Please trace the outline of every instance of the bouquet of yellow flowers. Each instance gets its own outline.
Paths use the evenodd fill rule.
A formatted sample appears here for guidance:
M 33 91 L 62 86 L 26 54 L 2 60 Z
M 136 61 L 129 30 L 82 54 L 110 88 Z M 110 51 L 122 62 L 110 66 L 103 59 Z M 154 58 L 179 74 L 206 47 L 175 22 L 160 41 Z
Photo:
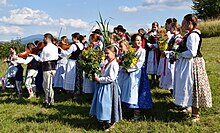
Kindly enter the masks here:
M 168 36 L 164 30 L 160 30 L 158 34 L 158 42 L 159 48 L 161 51 L 165 51 L 168 47 L 168 41 L 167 43 L 168 39 Z
M 138 58 L 136 54 L 134 49 L 133 48 L 129 48 L 129 50 L 123 55 L 122 64 L 121 65 L 123 68 L 124 69 L 127 71 L 128 69 L 134 67 L 136 64 L 138 60 Z
M 83 50 L 81 59 L 79 61 L 80 64 L 82 69 L 85 73 L 86 77 L 88 77 L 91 81 L 93 78 L 94 74 L 99 74 L 100 72 L 100 64 L 103 59 L 104 58 L 105 58 L 103 53 L 101 52 L 103 51 L 91 49 L 86 49 L 84 50 Z

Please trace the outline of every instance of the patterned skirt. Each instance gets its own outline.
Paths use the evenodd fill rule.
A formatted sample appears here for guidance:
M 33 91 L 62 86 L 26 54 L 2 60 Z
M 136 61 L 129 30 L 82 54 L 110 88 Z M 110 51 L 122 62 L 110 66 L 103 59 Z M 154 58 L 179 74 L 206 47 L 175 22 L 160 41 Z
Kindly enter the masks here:
M 212 107 L 212 100 L 211 91 L 208 78 L 205 67 L 205 62 L 203 58 L 204 57 L 197 57 L 195 58 L 194 59 L 193 68 L 194 80 L 193 95 L 192 106 L 195 107 L 199 108 L 202 107 Z

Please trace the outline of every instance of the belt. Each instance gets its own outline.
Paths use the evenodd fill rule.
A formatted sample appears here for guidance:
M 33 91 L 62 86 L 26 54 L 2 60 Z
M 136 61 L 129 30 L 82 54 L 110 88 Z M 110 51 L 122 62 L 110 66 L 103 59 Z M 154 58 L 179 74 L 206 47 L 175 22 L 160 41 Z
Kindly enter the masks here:
M 56 70 L 56 68 L 57 60 L 52 60 L 54 61 L 50 61 L 42 62 L 42 70 L 45 71 Z

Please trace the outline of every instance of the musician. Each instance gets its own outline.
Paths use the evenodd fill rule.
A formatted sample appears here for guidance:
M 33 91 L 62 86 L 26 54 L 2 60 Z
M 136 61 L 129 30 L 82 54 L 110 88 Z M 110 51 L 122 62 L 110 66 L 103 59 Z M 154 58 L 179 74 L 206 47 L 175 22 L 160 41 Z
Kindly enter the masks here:
M 53 37 L 50 33 L 46 33 L 44 36 L 44 41 L 46 44 L 46 45 L 43 49 L 40 55 L 40 57 L 32 54 L 34 58 L 38 61 L 42 62 L 43 78 L 43 86 L 45 94 L 45 101 L 43 105 L 43 106 L 47 107 L 51 107 L 54 103 L 54 92 L 52 87 L 53 79 L 54 76 L 56 71 L 56 64 L 58 57 L 58 47 L 56 46 L 52 43 L 53 39 Z
M 78 92 L 78 89 L 79 91 L 81 87 L 79 87 L 76 85 L 77 73 L 77 61 L 79 58 L 80 54 L 81 54 L 84 47 L 82 43 L 80 41 L 80 34 L 78 33 L 73 33 L 72 35 L 72 39 L 73 43 L 69 49 L 67 50 L 63 50 L 61 47 L 61 56 L 64 57 L 68 57 L 70 54 L 70 56 L 67 62 L 65 76 L 64 85 L 64 89 L 69 92 Z
M 54 79 L 54 87 L 59 90 L 63 90 L 63 84 L 65 77 L 65 73 L 67 61 L 67 57 L 62 57 L 61 59 L 61 56 L 57 62 L 57 66 L 56 73 Z M 66 50 L 72 45 L 68 43 L 68 40 L 67 36 L 62 36 L 61 39 L 60 45 L 59 43 L 58 46 L 65 50 Z
M 36 92 L 36 87 L 35 80 L 38 73 L 38 71 L 39 63 L 32 57 L 34 56 L 28 55 L 27 54 L 24 60 L 21 55 L 17 60 L 18 63 L 27 64 L 27 74 L 25 83 L 25 87 L 26 87 L 29 93 L 29 95 L 28 99 L 30 99 L 35 96 Z M 32 51 L 33 48 L 36 48 L 36 45 L 33 43 L 28 43 L 27 46 L 27 50 L 25 51 Z

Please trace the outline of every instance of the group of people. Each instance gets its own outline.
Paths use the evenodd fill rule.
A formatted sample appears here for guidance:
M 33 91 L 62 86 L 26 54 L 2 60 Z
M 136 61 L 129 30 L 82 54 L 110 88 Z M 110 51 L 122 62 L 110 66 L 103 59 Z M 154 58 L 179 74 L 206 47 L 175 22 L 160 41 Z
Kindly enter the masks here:
M 43 72 L 43 87 L 45 94 L 45 99 L 44 106 L 49 107 L 54 105 L 54 92 L 53 88 L 61 88 L 68 92 L 73 92 L 73 96 L 82 93 L 94 93 L 90 114 L 96 117 L 102 124 L 104 129 L 108 130 L 114 126 L 114 123 L 122 119 L 122 110 L 133 109 L 133 115 L 132 120 L 139 120 L 142 109 L 147 109 L 152 108 L 153 104 L 150 89 L 157 85 L 161 88 L 169 89 L 174 99 L 174 104 L 178 106 L 180 111 L 192 111 L 192 120 L 195 122 L 199 121 L 199 108 L 204 107 L 212 107 L 212 103 L 211 92 L 205 68 L 205 63 L 200 50 L 202 43 L 201 33 L 197 27 L 198 21 L 197 17 L 192 14 L 187 14 L 184 18 L 181 27 L 175 18 L 171 18 L 167 19 L 165 25 L 168 47 L 165 49 L 161 50 L 158 42 L 159 26 L 157 22 L 152 22 L 152 29 L 148 32 L 141 28 L 139 29 L 137 34 L 130 36 L 121 24 L 115 27 L 113 32 L 109 32 L 110 43 L 104 48 L 102 33 L 98 28 L 89 36 L 89 41 L 87 42 L 86 37 L 77 33 L 72 33 L 72 43 L 69 43 L 67 36 L 63 36 L 60 41 L 56 41 L 49 32 L 44 35 L 43 48 L 39 42 L 37 46 L 33 43 L 27 43 L 27 50 L 23 53 L 16 55 L 15 48 L 11 48 L 11 55 L 8 61 L 15 66 L 17 71 L 15 81 L 20 98 L 22 96 L 21 85 L 23 70 L 20 64 L 27 64 L 27 71 L 25 85 L 29 93 L 29 98 L 33 97 L 36 91 L 33 84 L 38 73 L 38 66 L 41 65 Z M 105 54 L 105 59 L 100 65 L 100 74 L 94 74 L 93 80 L 90 80 L 81 69 L 79 61 L 82 53 L 84 49 L 104 50 Z M 130 47 L 134 48 L 137 58 L 137 62 L 126 71 L 121 65 L 123 62 L 124 56 Z M 148 75 L 151 75 L 151 80 L 148 79 Z M 181 33 L 186 33 L 183 37 Z

